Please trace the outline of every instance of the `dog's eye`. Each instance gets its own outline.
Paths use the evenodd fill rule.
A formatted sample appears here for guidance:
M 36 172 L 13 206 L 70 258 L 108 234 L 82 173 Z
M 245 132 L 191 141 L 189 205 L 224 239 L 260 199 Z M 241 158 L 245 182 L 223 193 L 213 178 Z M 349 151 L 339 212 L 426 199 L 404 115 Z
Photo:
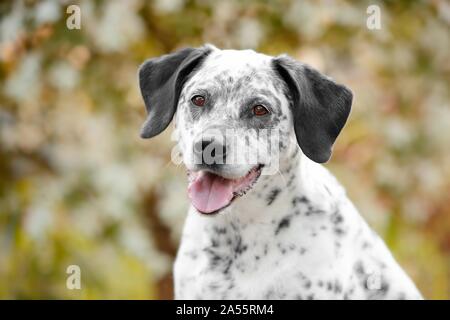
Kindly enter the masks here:
M 270 112 L 262 105 L 257 105 L 253 107 L 253 114 L 256 116 L 262 116 L 267 114 Z
M 204 106 L 204 105 L 206 101 L 205 97 L 204 97 L 200 95 L 196 95 L 192 97 L 191 100 L 193 104 L 200 107 Z

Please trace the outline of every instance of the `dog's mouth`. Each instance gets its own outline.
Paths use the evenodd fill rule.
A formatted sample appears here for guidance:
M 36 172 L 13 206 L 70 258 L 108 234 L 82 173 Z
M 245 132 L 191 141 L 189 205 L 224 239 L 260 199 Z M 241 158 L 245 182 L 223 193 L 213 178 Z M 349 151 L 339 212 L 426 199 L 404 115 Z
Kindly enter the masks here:
M 250 170 L 245 176 L 235 179 L 228 179 L 214 173 L 206 171 L 200 171 L 196 172 L 188 171 L 189 183 L 188 190 L 188 194 L 192 204 L 197 210 L 199 212 L 203 214 L 213 214 L 217 213 L 228 206 L 238 197 L 242 196 L 251 189 L 258 179 L 260 177 L 263 165 L 257 165 Z

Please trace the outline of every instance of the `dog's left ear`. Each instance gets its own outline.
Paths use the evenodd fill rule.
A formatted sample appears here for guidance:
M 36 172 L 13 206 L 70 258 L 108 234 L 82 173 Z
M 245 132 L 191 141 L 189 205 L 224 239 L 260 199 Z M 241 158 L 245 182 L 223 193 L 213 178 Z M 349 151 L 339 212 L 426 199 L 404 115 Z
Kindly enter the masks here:
M 315 162 L 322 163 L 328 161 L 331 155 L 332 146 L 344 125 L 350 112 L 353 94 L 349 89 L 342 85 L 337 84 L 329 78 L 323 75 L 314 69 L 287 56 L 274 57 L 273 64 L 274 68 L 286 83 L 292 100 L 292 108 L 294 123 L 294 127 L 298 143 L 305 155 Z
M 160 57 L 147 60 L 139 67 L 139 85 L 145 104 L 148 116 L 141 130 L 141 138 L 150 138 L 157 135 L 167 128 L 175 113 L 182 88 L 188 77 L 210 52 L 211 48 L 208 45 L 200 48 L 186 48 Z

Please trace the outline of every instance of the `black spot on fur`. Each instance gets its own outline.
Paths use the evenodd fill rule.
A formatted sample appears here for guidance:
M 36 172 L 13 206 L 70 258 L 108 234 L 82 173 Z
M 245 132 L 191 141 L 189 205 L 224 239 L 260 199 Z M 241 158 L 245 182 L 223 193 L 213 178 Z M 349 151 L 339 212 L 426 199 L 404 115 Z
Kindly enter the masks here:
M 287 184 L 286 182 L 286 187 L 290 187 L 293 183 L 296 177 L 295 173 L 294 175 L 293 173 L 289 178 Z
M 284 217 L 279 223 L 275 231 L 275 235 L 279 235 L 278 234 L 282 229 L 287 228 L 290 226 L 290 217 Z
M 305 214 L 306 216 L 315 215 L 320 215 L 325 214 L 325 211 L 320 209 L 315 208 L 311 206 L 308 206 L 308 209 Z
M 209 284 L 209 288 L 212 292 L 213 291 L 217 290 L 220 286 L 220 285 L 214 282 Z
M 371 247 L 371 244 L 369 242 L 365 241 L 362 243 L 362 248 L 363 250 L 367 249 Z
M 280 193 L 281 191 L 281 189 L 277 188 L 273 189 L 273 191 L 272 189 L 267 198 L 267 205 L 270 206 L 276 199 Z
M 207 253 L 209 258 L 210 268 L 213 269 L 219 266 L 223 260 L 222 256 L 217 253 L 217 252 L 210 248 L 205 248 L 204 251 L 205 252 Z
M 336 294 L 340 294 L 342 291 L 342 287 L 341 283 L 337 280 L 336 279 L 334 286 L 334 291 Z
M 355 272 L 358 277 L 364 276 L 364 267 L 361 261 L 357 261 L 354 266 L 354 268 Z
M 233 262 L 233 261 L 234 260 L 231 259 L 227 260 L 225 267 L 223 271 L 224 274 L 228 274 L 230 269 Z
M 332 291 L 333 289 L 333 284 L 330 280 L 328 283 L 327 281 L 327 289 L 328 291 Z
M 305 197 L 304 196 L 298 197 L 299 196 L 292 198 L 292 204 L 294 207 L 298 204 L 301 203 L 305 203 L 305 204 L 309 203 L 309 200 Z
M 331 216 L 331 222 L 334 224 L 339 224 L 343 222 L 343 218 L 342 214 L 339 213 L 339 211 L 334 212 Z
M 311 281 L 310 280 L 306 280 L 304 284 L 304 288 L 306 289 L 310 289 L 312 285 Z
M 216 232 L 214 233 L 221 234 L 226 234 L 227 230 L 226 228 L 222 227 L 214 226 L 214 229 L 212 229 Z
M 335 228 L 334 229 L 334 233 L 338 236 L 342 236 L 346 234 L 345 230 L 341 228 L 337 227 Z
M 264 246 L 264 256 L 266 256 L 268 252 L 268 246 L 266 243 Z
M 268 300 L 273 299 L 274 299 L 275 295 L 275 290 L 272 288 L 268 290 L 264 296 L 264 298 Z
M 332 195 L 332 194 L 328 187 L 325 185 L 324 186 L 324 187 L 327 192 L 331 197 Z

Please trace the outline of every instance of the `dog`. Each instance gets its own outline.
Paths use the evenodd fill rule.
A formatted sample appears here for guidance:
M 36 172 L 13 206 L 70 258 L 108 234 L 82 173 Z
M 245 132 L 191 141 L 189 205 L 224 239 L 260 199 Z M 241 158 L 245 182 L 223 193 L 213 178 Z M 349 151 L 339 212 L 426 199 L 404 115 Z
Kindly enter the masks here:
M 382 240 L 363 220 L 339 183 L 321 164 L 329 160 L 334 142 L 345 124 L 349 115 L 353 98 L 351 91 L 313 68 L 286 55 L 274 57 L 248 50 L 221 50 L 209 44 L 199 48 L 185 48 L 173 53 L 145 61 L 138 70 L 139 85 L 148 115 L 141 129 L 141 138 L 151 138 L 165 130 L 174 118 L 179 154 L 187 169 L 189 183 L 188 192 L 191 202 L 174 268 L 175 299 L 422 299 L 420 292 L 395 260 Z M 245 149 L 251 154 L 258 153 L 257 163 L 242 161 L 227 162 Z M 226 132 L 243 129 L 249 134 L 236 134 L 230 144 Z M 206 161 L 204 152 L 209 148 L 214 161 Z M 263 144 L 270 145 L 269 150 L 256 150 Z M 267 129 L 272 133 L 263 137 L 258 134 Z M 269 141 L 275 134 L 278 139 L 274 144 Z

